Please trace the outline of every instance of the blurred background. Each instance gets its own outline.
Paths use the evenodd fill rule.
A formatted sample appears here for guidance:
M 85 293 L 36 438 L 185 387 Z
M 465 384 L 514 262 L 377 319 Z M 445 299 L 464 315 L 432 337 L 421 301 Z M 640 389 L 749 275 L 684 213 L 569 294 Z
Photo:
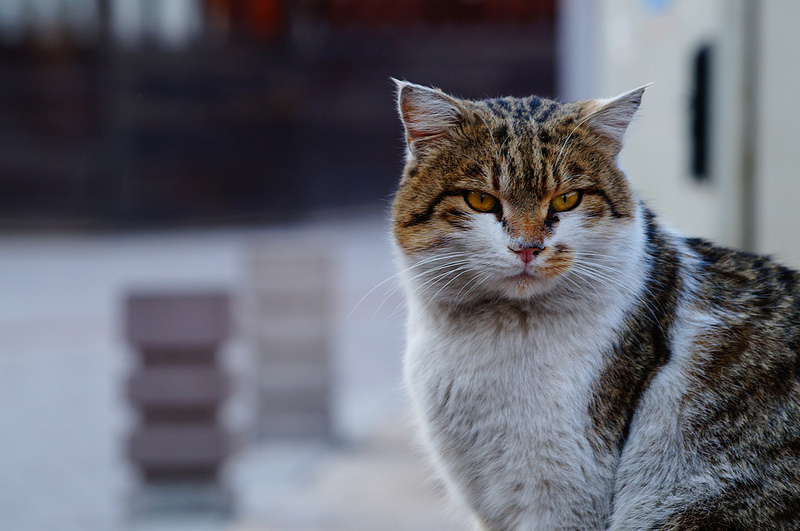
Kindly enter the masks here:
M 464 97 L 536 94 L 566 100 L 612 96 L 651 82 L 621 158 L 622 167 L 665 221 L 682 232 L 773 255 L 800 266 L 800 187 L 796 141 L 800 136 L 800 41 L 796 37 L 800 3 L 766 0 L 0 0 L 0 530 L 465 530 L 465 515 L 447 502 L 413 441 L 400 381 L 400 358 L 403 346 L 403 299 L 394 277 L 386 211 L 405 156 L 390 76 L 441 88 Z

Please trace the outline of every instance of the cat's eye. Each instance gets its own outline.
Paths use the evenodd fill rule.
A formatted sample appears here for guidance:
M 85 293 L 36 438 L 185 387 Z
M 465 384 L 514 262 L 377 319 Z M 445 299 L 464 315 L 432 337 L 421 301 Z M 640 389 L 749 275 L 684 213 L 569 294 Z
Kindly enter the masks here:
M 552 209 L 557 212 L 564 212 L 575 208 L 579 203 L 582 195 L 580 191 L 573 191 L 557 195 L 551 202 Z
M 500 202 L 498 198 L 490 194 L 478 191 L 468 191 L 464 193 L 464 200 L 471 208 L 478 212 L 485 213 L 495 213 L 500 211 Z

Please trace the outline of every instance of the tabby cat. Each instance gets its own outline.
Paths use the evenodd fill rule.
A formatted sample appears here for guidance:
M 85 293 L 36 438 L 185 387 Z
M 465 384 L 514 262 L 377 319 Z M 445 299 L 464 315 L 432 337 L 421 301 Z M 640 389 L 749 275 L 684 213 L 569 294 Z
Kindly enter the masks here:
M 743 530 L 800 529 L 800 275 L 764 257 L 720 248 L 699 239 L 686 239 L 664 228 L 640 198 L 616 163 L 625 132 L 640 103 L 644 87 L 612 99 L 562 103 L 536 97 L 463 100 L 433 89 L 398 81 L 398 104 L 407 142 L 407 161 L 392 207 L 393 232 L 408 302 L 407 347 L 404 362 L 405 381 L 431 458 L 452 494 L 469 508 L 480 530 Z

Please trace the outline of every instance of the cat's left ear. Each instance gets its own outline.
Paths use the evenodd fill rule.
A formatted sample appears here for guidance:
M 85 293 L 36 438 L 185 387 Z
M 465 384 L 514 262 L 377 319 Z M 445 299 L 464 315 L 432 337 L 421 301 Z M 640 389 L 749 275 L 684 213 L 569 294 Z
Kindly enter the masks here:
M 439 90 L 407 82 L 393 79 L 397 86 L 397 96 L 398 112 L 405 128 L 406 138 L 410 157 L 418 156 L 429 146 L 444 135 L 458 123 L 461 112 L 456 100 Z
M 597 99 L 584 102 L 587 113 L 585 120 L 586 125 L 609 144 L 615 154 L 618 154 L 622 147 L 624 135 L 633 117 L 641 104 L 643 92 L 650 85 L 646 85 L 610 99 Z

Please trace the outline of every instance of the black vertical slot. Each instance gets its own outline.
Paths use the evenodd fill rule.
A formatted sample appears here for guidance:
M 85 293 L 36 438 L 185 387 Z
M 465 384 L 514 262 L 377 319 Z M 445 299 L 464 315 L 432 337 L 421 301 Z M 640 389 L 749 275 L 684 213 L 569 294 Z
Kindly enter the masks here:
M 698 49 L 694 58 L 693 70 L 694 86 L 692 108 L 691 141 L 692 150 L 691 157 L 691 165 L 693 175 L 697 181 L 702 182 L 710 179 L 710 148 L 711 76 L 712 46 L 705 44 Z

